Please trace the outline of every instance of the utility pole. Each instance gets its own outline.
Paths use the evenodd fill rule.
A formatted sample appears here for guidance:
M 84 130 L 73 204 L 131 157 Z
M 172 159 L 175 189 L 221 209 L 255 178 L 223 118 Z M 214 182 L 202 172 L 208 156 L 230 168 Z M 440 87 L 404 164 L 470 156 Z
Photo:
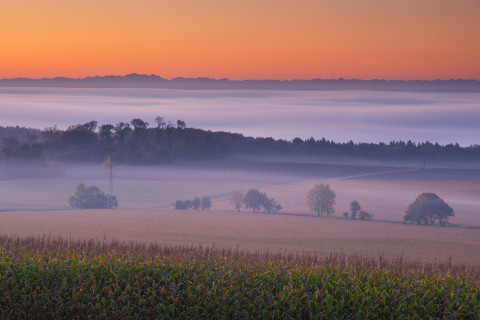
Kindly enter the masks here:
M 109 183 L 109 192 L 107 198 L 107 208 L 109 209 L 113 208 L 113 202 L 112 204 L 113 195 L 113 182 L 114 166 L 113 162 L 111 160 L 111 156 L 109 155 L 107 159 L 106 159 L 104 163 L 106 167 L 106 173 L 108 177 Z
M 423 145 L 423 170 L 425 170 L 426 161 L 426 157 L 425 142 Z

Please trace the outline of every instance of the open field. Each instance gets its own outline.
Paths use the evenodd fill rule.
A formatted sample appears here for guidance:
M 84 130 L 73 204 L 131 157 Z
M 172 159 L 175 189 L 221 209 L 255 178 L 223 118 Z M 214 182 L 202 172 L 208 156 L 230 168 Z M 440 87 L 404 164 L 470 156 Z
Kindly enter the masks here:
M 426 260 L 444 260 L 451 257 L 457 262 L 480 263 L 480 232 L 476 229 L 468 229 L 457 227 L 445 228 L 426 226 L 414 226 L 384 222 L 352 221 L 283 214 L 273 215 L 246 212 L 238 213 L 231 211 L 181 211 L 169 209 L 119 209 L 115 210 L 72 210 L 66 211 L 4 212 L 0 213 L 0 234 L 30 236 L 50 235 L 76 239 L 97 239 L 150 242 L 171 245 L 205 245 L 263 251 L 268 250 L 276 251 L 325 253 L 342 251 L 348 254 L 376 255 L 381 253 L 389 257 L 397 257 L 402 255 L 408 258 Z
M 199 196 L 221 197 L 227 195 L 230 190 L 256 188 L 263 185 L 252 183 L 240 182 L 184 181 L 138 179 L 123 179 L 115 182 L 115 194 L 122 208 L 154 208 L 169 207 L 178 199 L 184 200 Z M 73 195 L 78 184 L 83 181 L 87 186 L 96 185 L 104 192 L 108 192 L 108 183 L 103 179 L 82 178 L 84 179 L 25 179 L 0 181 L 0 211 L 37 210 L 62 210 L 69 209 L 68 198 Z
M 422 169 L 373 166 L 342 165 L 310 163 L 236 160 L 181 162 L 162 166 L 140 167 L 120 166 L 116 168 L 114 182 L 114 192 L 122 208 L 162 208 L 170 206 L 176 199 L 187 199 L 197 196 L 209 196 L 215 199 L 223 197 L 235 189 L 247 190 L 251 188 L 273 187 L 264 190 L 278 199 L 287 211 L 302 213 L 307 210 L 304 200 L 309 187 L 316 183 L 330 183 L 337 193 L 337 215 L 345 211 L 344 202 L 355 200 L 382 219 L 388 219 L 390 207 L 403 213 L 404 209 L 421 192 L 436 192 L 447 201 L 457 201 L 459 205 L 466 205 L 465 210 L 471 211 L 464 220 L 473 223 L 468 215 L 475 216 L 472 208 L 480 206 L 480 170 L 444 169 Z M 100 165 L 64 165 L 62 175 L 56 175 L 50 178 L 29 178 L 0 180 L 0 210 L 55 210 L 68 208 L 68 197 L 72 195 L 78 183 L 82 182 L 88 185 L 95 185 L 104 191 L 109 190 L 104 168 Z M 224 206 L 219 202 L 220 209 L 231 209 Z M 395 212 L 392 219 L 400 214 Z
M 424 180 L 313 180 L 261 188 L 260 190 L 266 192 L 268 196 L 277 199 L 283 206 L 282 213 L 314 215 L 308 208 L 306 202 L 306 196 L 309 190 L 316 184 L 329 184 L 331 188 L 336 194 L 336 203 L 334 216 L 342 217 L 343 212 L 350 211 L 350 203 L 354 200 L 358 201 L 364 210 L 374 215 L 374 220 L 397 222 L 402 222 L 407 206 L 414 201 L 419 194 L 425 192 L 434 192 L 444 199 L 454 210 L 455 216 L 449 220 L 452 224 L 480 228 L 480 181 L 442 180 L 438 181 Z M 233 206 L 229 204 L 227 199 L 219 199 L 214 202 L 215 208 L 228 210 L 232 210 Z
M 106 191 L 107 182 L 102 166 L 82 165 L 67 167 L 62 177 L 7 180 L 0 181 L 0 212 L 0 230 L 2 234 L 29 236 L 51 235 L 77 239 L 100 239 L 154 242 L 165 244 L 211 245 L 252 250 L 301 251 L 321 253 L 339 252 L 375 255 L 382 252 L 391 257 L 403 255 L 409 258 L 427 260 L 452 258 L 461 262 L 480 262 L 480 170 L 392 168 L 306 163 L 239 161 L 224 161 L 186 162 L 154 167 L 117 167 L 114 190 L 120 204 L 118 210 L 67 210 L 67 201 L 78 183 L 94 184 Z M 435 192 L 453 207 L 456 215 L 449 221 L 455 226 L 447 228 L 405 225 L 401 224 L 406 207 L 422 192 Z M 282 203 L 283 209 L 278 215 L 256 214 L 246 212 L 236 213 L 225 197 L 235 189 L 246 190 L 257 187 Z M 337 194 L 334 219 L 318 218 L 306 206 L 307 191 L 317 183 L 329 184 Z M 175 199 L 183 200 L 205 195 L 213 198 L 213 208 L 209 211 L 175 211 L 170 208 Z M 374 221 L 346 221 L 340 218 L 352 200 L 357 200 L 364 209 L 374 215 Z

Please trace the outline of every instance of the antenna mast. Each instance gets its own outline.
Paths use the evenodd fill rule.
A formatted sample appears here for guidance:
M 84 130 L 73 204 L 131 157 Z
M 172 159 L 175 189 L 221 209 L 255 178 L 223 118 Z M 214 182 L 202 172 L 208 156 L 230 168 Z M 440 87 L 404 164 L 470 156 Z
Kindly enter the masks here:
M 107 197 L 107 208 L 109 209 L 113 208 L 113 202 L 112 204 L 113 194 L 113 181 L 114 165 L 112 161 L 111 160 L 111 156 L 109 155 L 105 162 L 106 168 L 106 173 L 108 177 L 109 181 L 109 193 Z

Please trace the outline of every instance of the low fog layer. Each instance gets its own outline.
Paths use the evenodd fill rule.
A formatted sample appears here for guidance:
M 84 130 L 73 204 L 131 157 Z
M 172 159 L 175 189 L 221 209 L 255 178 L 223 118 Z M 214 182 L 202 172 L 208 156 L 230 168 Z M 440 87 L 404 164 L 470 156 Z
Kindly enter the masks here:
M 115 170 L 114 179 L 114 193 L 119 201 L 120 208 L 154 208 L 171 207 L 175 200 L 184 200 L 199 196 L 210 196 L 213 200 L 215 209 L 233 210 L 232 205 L 218 206 L 216 202 L 222 199 L 234 190 L 247 190 L 253 188 L 260 188 L 268 193 L 283 189 L 279 195 L 273 194 L 285 208 L 286 212 L 297 213 L 308 212 L 305 200 L 307 189 L 317 182 L 334 184 L 343 181 L 346 187 L 335 190 L 339 197 L 352 186 L 358 186 L 351 190 L 352 197 L 363 194 L 368 181 L 390 181 L 404 193 L 409 191 L 408 184 L 412 181 L 426 181 L 430 187 L 424 189 L 420 188 L 407 197 L 405 206 L 414 199 L 418 192 L 429 192 L 445 181 L 471 181 L 476 187 L 458 199 L 471 201 L 470 196 L 475 195 L 475 205 L 479 204 L 477 195 L 480 178 L 480 170 L 440 169 L 431 169 L 423 170 L 418 168 L 340 165 L 311 163 L 277 162 L 236 160 L 217 160 L 174 163 L 160 166 L 132 166 L 118 165 Z M 0 177 L 0 210 L 32 210 L 65 209 L 69 208 L 68 199 L 79 183 L 98 186 L 104 192 L 108 192 L 108 180 L 105 166 L 92 164 L 86 165 L 61 163 L 49 164 L 41 167 L 2 165 Z M 386 197 L 379 195 L 386 190 L 366 188 L 380 202 L 395 200 L 395 194 Z M 306 189 L 298 194 L 299 185 L 304 185 Z M 442 196 L 448 197 L 450 192 L 448 187 Z M 352 181 L 364 181 L 364 183 L 356 183 Z M 345 200 L 347 204 L 354 198 Z M 452 190 L 456 188 L 452 182 Z M 289 207 L 288 202 L 295 205 Z M 400 217 L 404 209 L 400 209 Z
M 480 93 L 425 93 L 358 91 L 261 91 L 139 89 L 78 89 L 56 88 L 0 88 L 0 107 L 2 111 L 2 125 L 35 127 L 41 129 L 55 125 L 63 129 L 73 124 L 96 120 L 101 124 L 128 121 L 134 118 L 141 118 L 153 125 L 155 116 L 159 115 L 169 119 L 182 119 L 191 127 L 241 133 L 245 135 L 291 139 L 298 137 L 305 139 L 312 136 L 316 139 L 325 138 L 339 142 L 352 140 L 356 142 L 388 142 L 394 140 L 430 141 L 445 144 L 457 142 L 464 146 L 478 144 L 478 120 L 480 116 Z

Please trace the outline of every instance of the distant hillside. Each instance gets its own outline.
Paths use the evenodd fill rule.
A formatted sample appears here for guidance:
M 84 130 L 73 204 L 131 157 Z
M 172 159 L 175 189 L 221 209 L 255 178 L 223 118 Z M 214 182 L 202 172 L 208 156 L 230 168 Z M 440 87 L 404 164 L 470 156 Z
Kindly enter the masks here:
M 180 160 L 219 159 L 242 156 L 261 158 L 291 159 L 299 160 L 304 159 L 334 163 L 357 161 L 364 163 L 412 165 L 418 167 L 427 162 L 429 166 L 443 166 L 448 165 L 478 167 L 480 156 L 480 146 L 461 147 L 457 144 L 442 145 L 429 142 L 420 143 L 397 141 L 386 143 L 340 143 L 324 139 L 318 140 L 296 138 L 290 141 L 263 137 L 246 137 L 241 134 L 226 132 L 215 132 L 187 127 L 184 121 L 178 120 L 176 124 L 159 117 L 157 126 L 149 128 L 149 124 L 141 119 L 133 119 L 129 122 L 120 122 L 115 125 L 109 124 L 98 125 L 98 121 L 92 121 L 82 124 L 72 125 L 66 130 L 60 130 L 55 127 L 47 128 L 42 131 L 16 127 L 4 128 L 0 127 L 0 160 L 9 162 L 49 160 L 72 161 L 87 161 L 100 162 L 110 155 L 115 162 L 129 164 L 157 164 Z
M 123 76 L 99 76 L 76 79 L 63 77 L 36 79 L 20 78 L 0 80 L 0 87 L 67 87 L 88 88 L 109 87 L 149 88 L 187 89 L 191 90 L 200 89 L 223 90 L 307 90 L 366 90 L 389 91 L 436 92 L 480 92 L 480 81 L 464 79 L 438 80 L 431 81 L 419 80 L 404 81 L 400 80 L 390 80 L 330 79 L 292 80 L 236 80 L 204 78 L 186 78 L 180 77 L 169 80 L 156 75 L 142 75 L 136 73 Z

